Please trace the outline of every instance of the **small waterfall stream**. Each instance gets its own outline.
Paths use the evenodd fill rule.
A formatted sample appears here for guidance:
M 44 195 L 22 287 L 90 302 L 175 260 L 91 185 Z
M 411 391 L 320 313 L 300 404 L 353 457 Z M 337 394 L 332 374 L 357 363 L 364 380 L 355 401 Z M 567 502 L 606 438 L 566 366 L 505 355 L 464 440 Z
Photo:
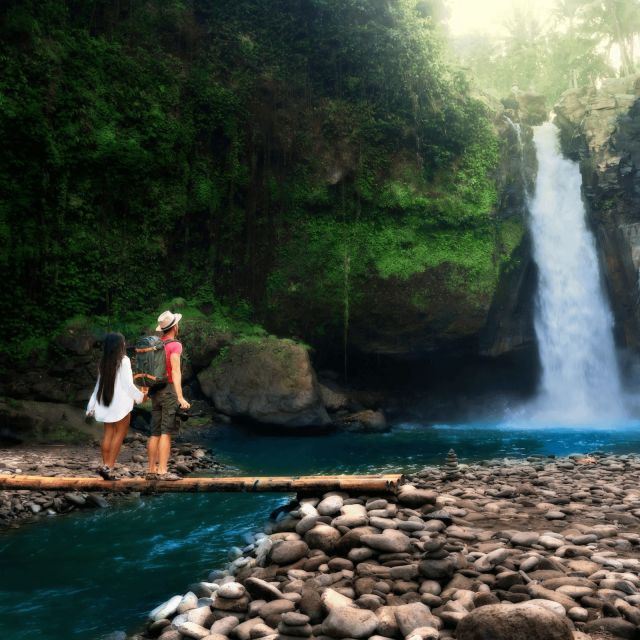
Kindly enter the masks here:
M 563 157 L 560 150 L 557 127 L 549 122 L 534 129 L 534 140 L 539 166 L 534 195 L 530 202 L 531 224 L 535 260 L 539 271 L 539 284 L 536 305 L 535 326 L 542 368 L 539 397 L 534 406 L 535 417 L 565 423 L 600 421 L 625 415 L 624 405 L 612 331 L 613 318 L 601 285 L 598 260 L 594 238 L 586 224 L 581 192 L 581 177 L 577 163 Z

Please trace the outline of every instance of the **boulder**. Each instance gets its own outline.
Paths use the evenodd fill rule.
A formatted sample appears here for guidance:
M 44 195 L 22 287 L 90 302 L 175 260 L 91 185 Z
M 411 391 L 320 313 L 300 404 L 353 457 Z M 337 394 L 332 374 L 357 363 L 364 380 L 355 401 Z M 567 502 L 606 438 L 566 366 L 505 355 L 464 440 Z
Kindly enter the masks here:
M 306 348 L 289 340 L 267 338 L 259 341 L 239 343 L 230 346 L 219 355 L 208 368 L 200 372 L 198 377 L 203 393 L 212 400 L 217 410 L 230 416 L 248 419 L 260 423 L 291 427 L 326 426 L 331 422 L 323 405 L 316 377 Z
M 456 631 L 457 640 L 526 640 L 573 640 L 572 625 L 564 618 L 542 607 L 536 607 L 522 608 L 504 604 L 497 604 L 482 607 L 474 610 L 462 619 L 458 625 Z

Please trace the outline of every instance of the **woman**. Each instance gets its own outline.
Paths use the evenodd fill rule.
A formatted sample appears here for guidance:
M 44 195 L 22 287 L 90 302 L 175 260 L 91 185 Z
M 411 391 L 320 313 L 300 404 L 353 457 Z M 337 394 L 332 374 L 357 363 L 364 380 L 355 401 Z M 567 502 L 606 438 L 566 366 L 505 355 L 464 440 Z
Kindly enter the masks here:
M 99 366 L 99 373 L 95 388 L 87 407 L 87 415 L 94 415 L 96 420 L 104 422 L 104 435 L 101 447 L 103 464 L 97 471 L 105 480 L 118 480 L 114 472 L 114 467 L 130 422 L 130 413 L 135 403 L 143 402 L 144 394 L 134 385 L 130 360 L 126 355 L 124 335 L 117 333 L 110 333 L 105 337 L 103 352 Z

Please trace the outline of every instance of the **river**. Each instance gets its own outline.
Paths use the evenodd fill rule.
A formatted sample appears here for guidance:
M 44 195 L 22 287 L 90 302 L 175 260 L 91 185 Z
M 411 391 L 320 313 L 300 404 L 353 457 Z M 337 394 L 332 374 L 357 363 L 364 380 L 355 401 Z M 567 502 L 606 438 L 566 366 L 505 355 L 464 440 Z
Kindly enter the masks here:
M 116 630 L 134 631 L 142 625 L 148 611 L 171 595 L 187 592 L 189 583 L 206 578 L 209 571 L 224 565 L 230 547 L 243 544 L 243 534 L 258 530 L 273 509 L 291 497 L 283 494 L 167 494 L 121 502 L 115 507 L 50 518 L 0 534 L 0 637 L 4 640 L 27 640 L 42 635 L 49 640 L 99 639 Z M 462 461 L 484 460 L 496 457 L 521 457 L 538 454 L 564 455 L 600 450 L 619 454 L 640 450 L 640 423 L 632 422 L 602 426 L 551 427 L 537 428 L 496 422 L 452 425 L 397 424 L 389 434 L 345 434 L 305 437 L 261 436 L 225 426 L 210 432 L 207 441 L 220 459 L 234 466 L 234 473 L 265 474 L 289 474 L 399 470 L 412 471 L 428 464 L 441 464 L 449 448 L 453 446 Z

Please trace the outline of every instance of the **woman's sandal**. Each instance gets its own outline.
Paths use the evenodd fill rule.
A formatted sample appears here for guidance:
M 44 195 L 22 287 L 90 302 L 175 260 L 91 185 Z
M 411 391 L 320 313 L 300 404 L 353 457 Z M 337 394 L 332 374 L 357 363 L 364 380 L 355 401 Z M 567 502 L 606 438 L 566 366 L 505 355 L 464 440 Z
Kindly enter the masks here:
M 108 466 L 104 465 L 98 469 L 98 473 L 104 480 L 113 481 L 119 480 L 119 476 L 111 469 Z

